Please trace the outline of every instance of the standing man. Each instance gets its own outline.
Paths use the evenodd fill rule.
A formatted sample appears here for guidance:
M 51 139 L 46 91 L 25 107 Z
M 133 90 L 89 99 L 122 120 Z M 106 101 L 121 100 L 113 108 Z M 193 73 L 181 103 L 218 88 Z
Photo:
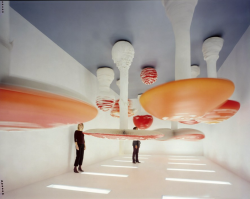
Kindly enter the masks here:
M 132 160 L 135 165 L 136 161 L 138 163 L 140 163 L 138 159 L 138 156 L 140 145 L 141 142 L 138 140 L 134 140 L 132 144 L 133 148 L 133 151 Z M 134 127 L 133 130 L 138 130 L 138 128 L 136 127 Z

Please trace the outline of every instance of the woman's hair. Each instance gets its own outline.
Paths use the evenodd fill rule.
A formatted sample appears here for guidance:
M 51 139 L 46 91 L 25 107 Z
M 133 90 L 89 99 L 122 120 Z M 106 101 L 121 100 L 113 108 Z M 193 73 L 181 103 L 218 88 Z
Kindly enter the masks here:
M 84 127 L 84 124 L 83 123 L 79 123 L 78 125 L 78 129 L 79 131 L 79 127 L 82 126 Z
M 139 127 L 134 127 L 133 130 L 135 130 Z

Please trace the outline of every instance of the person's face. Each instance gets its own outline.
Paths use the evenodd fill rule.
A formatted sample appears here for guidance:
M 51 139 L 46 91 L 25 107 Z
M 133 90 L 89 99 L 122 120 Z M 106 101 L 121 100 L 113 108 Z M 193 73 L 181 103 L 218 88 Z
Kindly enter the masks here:
M 83 130 L 84 126 L 83 124 L 79 124 L 78 128 L 81 132 Z

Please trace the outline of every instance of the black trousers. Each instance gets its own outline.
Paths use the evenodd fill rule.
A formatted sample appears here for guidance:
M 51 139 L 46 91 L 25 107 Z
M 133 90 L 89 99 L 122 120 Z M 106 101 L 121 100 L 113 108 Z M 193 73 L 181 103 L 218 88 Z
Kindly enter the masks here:
M 137 145 L 137 150 L 134 145 L 133 150 L 132 161 L 135 162 L 139 162 L 138 158 L 139 148 Z
M 80 165 L 81 166 L 83 161 L 84 151 L 84 144 L 78 144 L 79 150 L 76 150 L 76 157 L 75 161 L 74 166 L 76 166 Z

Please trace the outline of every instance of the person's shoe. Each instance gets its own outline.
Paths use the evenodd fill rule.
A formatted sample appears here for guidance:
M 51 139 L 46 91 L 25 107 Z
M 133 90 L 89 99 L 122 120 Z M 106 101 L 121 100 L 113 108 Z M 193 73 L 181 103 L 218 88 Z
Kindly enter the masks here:
M 75 174 L 76 173 L 79 173 L 77 170 L 76 166 L 74 169 Z
M 138 160 L 137 163 L 140 163 Z
M 78 171 L 83 172 L 84 172 L 81 167 L 80 165 L 78 168 Z
M 136 164 L 136 162 L 132 162 L 135 164 Z

